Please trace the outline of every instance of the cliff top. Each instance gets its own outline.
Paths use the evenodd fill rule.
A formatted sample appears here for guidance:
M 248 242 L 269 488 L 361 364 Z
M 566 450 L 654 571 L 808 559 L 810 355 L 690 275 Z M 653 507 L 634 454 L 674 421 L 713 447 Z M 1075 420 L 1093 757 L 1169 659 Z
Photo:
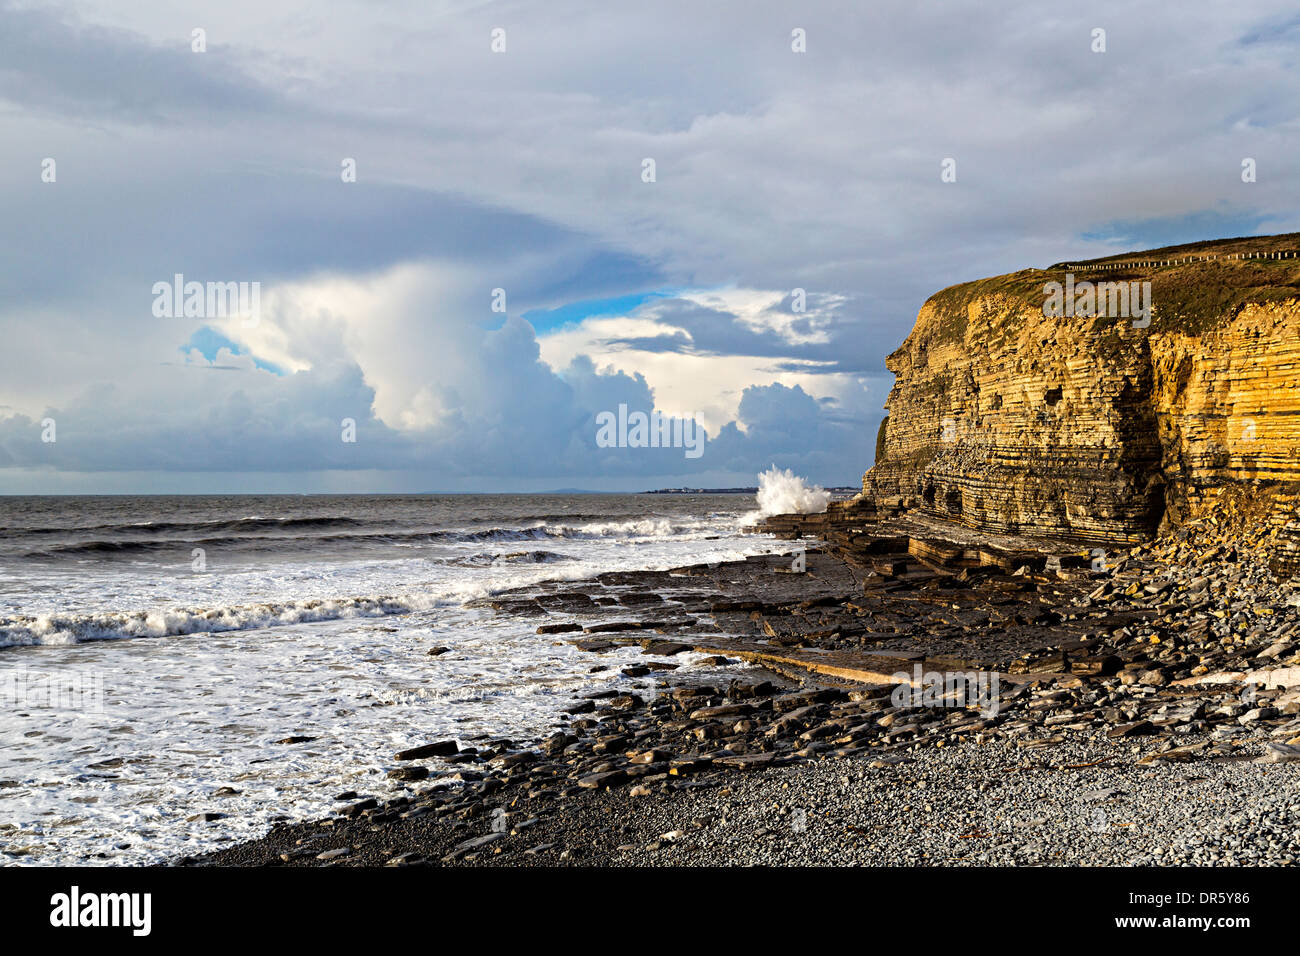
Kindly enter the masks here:
M 948 340 L 965 336 L 969 306 L 977 300 L 999 300 L 1016 312 L 1022 307 L 1040 311 L 1045 301 L 1044 284 L 1064 281 L 1067 273 L 1073 274 L 1076 282 L 1151 282 L 1152 331 L 1204 332 L 1232 319 L 1244 304 L 1287 301 L 1300 298 L 1300 232 L 1269 236 L 1227 238 L 1130 252 L 1095 259 L 1055 263 L 1044 269 L 1025 269 L 1012 273 L 953 285 L 932 295 L 924 304 L 936 313 L 925 331 L 936 339 Z M 1096 331 L 1117 325 L 1112 317 L 1091 318 Z

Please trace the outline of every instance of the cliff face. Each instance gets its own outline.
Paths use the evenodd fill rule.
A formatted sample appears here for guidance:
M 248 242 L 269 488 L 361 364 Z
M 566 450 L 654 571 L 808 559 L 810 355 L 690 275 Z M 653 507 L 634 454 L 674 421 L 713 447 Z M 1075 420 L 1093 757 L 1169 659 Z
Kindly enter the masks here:
M 886 361 L 896 380 L 886 405 L 889 415 L 877 439 L 877 464 L 864 476 L 863 493 L 992 531 L 1065 536 L 1096 542 L 1131 542 L 1204 517 L 1242 521 L 1283 534 L 1295 518 L 1300 465 L 1300 235 L 1215 242 L 1020 273 L 953 286 L 927 300 L 908 339 Z M 1150 282 L 1150 323 L 1134 329 L 1134 317 L 1111 314 L 1044 317 L 1045 283 L 1066 281 L 1067 271 L 1075 282 Z

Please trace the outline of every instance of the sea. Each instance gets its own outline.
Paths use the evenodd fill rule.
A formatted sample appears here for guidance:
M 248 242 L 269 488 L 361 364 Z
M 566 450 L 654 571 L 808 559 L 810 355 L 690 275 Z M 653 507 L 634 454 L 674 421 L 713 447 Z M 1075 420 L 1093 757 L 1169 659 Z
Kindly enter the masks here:
M 536 634 L 537 620 L 499 614 L 476 599 L 547 580 L 580 581 L 608 571 L 654 569 L 737 559 L 778 549 L 774 540 L 739 530 L 756 508 L 753 494 L 566 495 L 0 497 L 0 863 L 11 865 L 164 863 L 261 835 L 276 821 L 326 816 L 342 792 L 391 797 L 410 785 L 386 779 L 394 751 L 438 739 L 507 738 L 524 741 L 553 731 L 560 712 L 578 696 L 626 681 L 617 665 L 639 658 L 637 646 L 601 655 L 608 669 L 592 674 L 592 656 L 559 639 Z

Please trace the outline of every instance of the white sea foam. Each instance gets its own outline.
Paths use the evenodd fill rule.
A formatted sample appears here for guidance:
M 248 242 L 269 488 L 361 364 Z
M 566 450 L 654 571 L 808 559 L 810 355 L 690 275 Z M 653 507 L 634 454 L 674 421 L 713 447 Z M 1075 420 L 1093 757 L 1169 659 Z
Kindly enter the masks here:
M 778 469 L 774 466 L 758 475 L 759 487 L 756 498 L 761 516 L 781 514 L 812 514 L 826 511 L 832 496 L 819 486 L 809 486 L 803 479 L 787 469 Z
M 89 614 L 61 613 L 32 616 L 0 617 L 0 647 L 20 645 L 67 645 L 85 641 L 143 637 L 160 637 L 245 630 L 266 627 L 405 613 L 415 610 L 434 607 L 450 599 L 452 594 L 422 594 L 418 595 L 368 595 L 325 600 L 274 602 L 208 608 L 180 607 Z
M 692 550 L 729 529 L 724 520 L 650 518 L 545 528 L 547 534 L 572 540 L 567 553 L 510 550 L 517 533 L 487 541 L 448 542 L 446 557 L 275 566 L 273 570 L 211 570 L 204 574 L 183 573 L 160 576 L 155 573 L 124 574 L 120 571 L 50 572 L 42 578 L 28 572 L 33 585 L 24 613 L 0 613 L 0 647 L 72 645 L 88 641 L 211 634 L 299 624 L 406 614 L 470 600 L 545 579 L 580 580 L 610 569 L 610 549 L 636 548 L 641 554 L 618 559 L 621 566 L 670 568 L 693 560 Z M 104 595 L 112 589 L 117 607 L 105 608 Z M 483 550 L 485 542 L 498 546 L 495 553 Z M 40 594 L 53 609 L 38 607 Z
M 157 863 L 263 833 L 274 817 L 313 818 L 329 812 L 333 794 L 345 789 L 390 797 L 408 786 L 385 778 L 392 752 L 443 737 L 507 736 L 520 741 L 550 732 L 560 709 L 582 693 L 616 686 L 646 692 L 647 683 L 622 676 L 619 664 L 641 659 L 641 648 L 614 649 L 601 658 L 606 670 L 591 674 L 591 657 L 568 643 L 536 635 L 537 620 L 499 615 L 466 603 L 473 598 L 549 579 L 588 580 L 603 572 L 732 560 L 771 549 L 770 540 L 735 535 L 735 513 L 549 524 L 565 531 L 564 560 L 550 563 L 510 541 L 449 540 L 432 553 L 380 561 L 342 556 L 223 568 L 218 552 L 205 573 L 134 563 L 61 571 L 28 564 L 5 578 L 0 597 L 0 640 L 37 645 L 0 650 L 0 683 L 18 672 L 90 675 L 103 682 L 103 711 L 12 707 L 0 712 L 0 780 L 0 819 L 10 826 L 0 844 L 0 863 Z M 189 818 L 214 811 L 227 816 L 198 826 Z M 314 738 L 298 745 L 278 742 L 295 735 Z M 433 645 L 451 649 L 429 657 Z

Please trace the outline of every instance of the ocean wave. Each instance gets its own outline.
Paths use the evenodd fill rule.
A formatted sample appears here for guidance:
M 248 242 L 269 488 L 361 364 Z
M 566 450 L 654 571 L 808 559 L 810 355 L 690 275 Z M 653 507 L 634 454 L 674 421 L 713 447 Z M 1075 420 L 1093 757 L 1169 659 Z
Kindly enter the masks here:
M 162 637 L 247 630 L 268 627 L 366 617 L 380 617 L 429 609 L 464 599 L 466 592 L 411 595 L 369 595 L 343 598 L 254 603 L 210 608 L 180 607 L 118 612 L 82 613 L 55 613 L 33 616 L 0 617 L 0 647 L 77 644 L 90 641 L 148 637 Z
M 389 532 L 384 531 L 337 534 L 291 535 L 246 534 L 148 539 L 136 538 L 99 538 L 53 545 L 27 551 L 21 557 L 34 560 L 50 560 L 156 554 L 199 547 L 211 550 L 226 548 L 247 551 L 278 552 L 317 548 L 321 545 L 398 545 L 452 543 L 522 542 L 555 539 L 591 540 L 617 538 L 650 538 L 715 533 L 720 529 L 716 524 L 705 521 L 672 522 L 664 517 L 620 521 L 594 522 L 576 525 L 550 525 L 541 523 L 521 528 L 494 528 L 479 530 L 448 530 Z
M 549 538 L 588 540 L 623 538 L 675 537 L 718 530 L 716 523 L 698 520 L 680 520 L 675 522 L 667 518 L 652 517 L 635 519 L 595 521 L 578 524 L 556 524 L 541 522 L 521 528 L 495 528 L 479 531 L 459 531 L 442 533 L 454 540 L 466 542 L 486 541 L 537 540 Z
M 392 562 L 345 564 L 306 570 L 302 583 L 311 590 L 303 595 L 291 567 L 229 575 L 225 597 L 185 585 L 170 593 L 153 572 L 144 588 L 128 579 L 91 577 L 91 592 L 68 598 L 76 602 L 62 610 L 36 606 L 25 612 L 12 606 L 0 615 L 0 647 L 72 645 L 91 641 L 228 632 L 355 618 L 372 618 L 453 607 L 537 580 L 588 580 L 612 565 L 623 570 L 656 570 L 684 564 L 683 544 L 690 549 L 690 559 L 720 561 L 739 559 L 754 550 L 754 541 L 735 548 L 722 542 L 697 549 L 692 538 L 678 538 L 676 547 L 627 550 L 614 542 L 618 557 L 601 548 L 576 542 L 564 552 L 546 549 L 476 549 L 468 555 L 442 555 L 431 561 L 423 557 Z M 463 571 L 454 571 L 458 557 Z
M 566 561 L 579 560 L 571 556 L 555 552 L 542 550 L 515 552 L 502 554 L 480 553 L 445 559 L 444 563 L 451 565 L 469 567 L 490 567 L 502 564 L 547 564 Z
M 592 522 L 578 525 L 561 525 L 554 528 L 555 536 L 579 538 L 599 538 L 622 537 L 627 538 L 674 537 L 716 529 L 710 522 L 698 520 L 672 520 L 661 516 L 635 519 Z
M 823 513 L 827 510 L 831 495 L 819 486 L 807 484 L 804 479 L 795 475 L 790 469 L 778 469 L 774 466 L 759 474 L 759 488 L 756 498 L 761 516 L 796 513 L 801 514 Z
M 428 533 L 404 535 L 358 533 L 309 536 L 238 535 L 213 537 L 111 540 L 100 539 L 67 543 L 28 551 L 22 557 L 35 560 L 46 559 L 124 555 L 136 555 L 185 550 L 194 547 L 209 549 L 229 548 L 243 550 L 275 552 L 316 547 L 322 544 L 386 542 L 395 542 L 406 539 L 434 540 L 442 535 L 438 533 Z
M 344 516 L 325 516 L 274 518 L 251 516 L 237 519 L 217 519 L 194 521 L 151 521 L 75 526 L 47 526 L 37 527 L 5 526 L 0 529 L 7 537 L 46 536 L 90 534 L 142 534 L 188 532 L 210 533 L 214 531 L 230 530 L 255 531 L 262 529 L 283 530 L 392 524 L 384 520 L 365 520 Z

